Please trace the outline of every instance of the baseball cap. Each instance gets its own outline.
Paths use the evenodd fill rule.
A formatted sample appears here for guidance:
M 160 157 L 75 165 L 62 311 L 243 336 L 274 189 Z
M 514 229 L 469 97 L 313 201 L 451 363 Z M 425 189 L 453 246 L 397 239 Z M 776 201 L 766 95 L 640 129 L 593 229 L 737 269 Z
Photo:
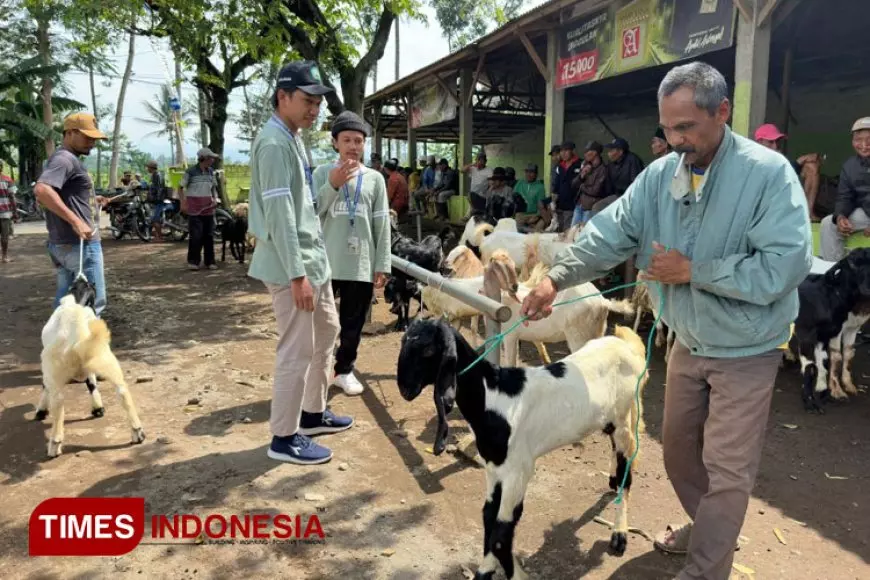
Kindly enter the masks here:
M 203 147 L 197 151 L 197 158 L 211 157 L 218 159 L 221 157 L 215 153 L 207 147 Z
M 852 132 L 863 130 L 870 130 L 870 117 L 864 117 L 859 119 L 853 124 L 852 128 Z
M 63 126 L 63 131 L 75 130 L 81 132 L 86 136 L 95 139 L 107 139 L 107 136 L 98 129 L 94 115 L 87 113 L 74 113 L 65 118 Z
M 571 141 L 564 141 L 561 145 L 560 150 L 572 150 L 576 148 L 575 142 Z
M 586 151 L 595 151 L 600 154 L 603 150 L 602 146 L 599 142 L 592 140 L 594 141 L 589 141 L 586 145 L 584 149 Z
M 525 171 L 528 172 L 532 172 L 537 173 L 538 171 L 538 167 L 535 163 L 531 163 L 526 166 Z
M 314 96 L 321 96 L 335 91 L 323 84 L 321 74 L 316 63 L 312 61 L 295 61 L 287 64 L 280 70 L 276 83 L 276 89 L 282 89 L 291 91 L 297 89 Z
M 764 124 L 757 128 L 754 134 L 754 139 L 757 140 L 776 141 L 781 138 L 787 138 L 787 136 L 783 133 L 773 124 L 767 123 L 769 124 Z
M 562 148 L 558 145 L 553 145 L 551 148 L 549 155 L 550 154 L 551 155 L 560 153 L 561 149 Z
M 609 149 L 620 149 L 624 151 L 629 151 L 629 144 L 626 139 L 620 138 L 615 138 L 613 141 L 603 146 Z

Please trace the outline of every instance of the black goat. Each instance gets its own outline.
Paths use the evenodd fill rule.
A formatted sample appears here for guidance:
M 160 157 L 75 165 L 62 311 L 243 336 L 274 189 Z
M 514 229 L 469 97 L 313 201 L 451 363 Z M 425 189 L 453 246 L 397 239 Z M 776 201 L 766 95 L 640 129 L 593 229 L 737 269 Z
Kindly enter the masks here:
M 848 394 L 858 394 L 851 376 L 850 365 L 855 353 L 854 345 L 857 333 L 870 316 L 870 248 L 860 248 L 852 251 L 823 275 L 811 274 L 798 288 L 800 307 L 790 345 L 791 351 L 799 356 L 803 380 L 802 399 L 806 410 L 824 413 L 819 400 L 828 396 L 836 399 L 846 399 Z M 824 361 L 829 358 L 830 379 L 826 381 Z
M 432 272 L 439 273 L 444 259 L 444 255 L 442 247 L 443 240 L 438 236 L 432 235 L 427 236 L 419 243 L 401 234 L 397 229 L 393 229 L 391 236 L 391 250 L 393 254 Z M 391 311 L 399 315 L 394 329 L 404 331 L 407 327 L 410 319 L 409 312 L 411 299 L 416 298 L 420 303 L 420 292 L 419 285 L 411 278 L 399 271 L 395 271 L 391 276 L 389 292 L 385 287 L 385 300 L 393 304 Z
M 221 261 L 225 263 L 227 244 L 229 244 L 232 257 L 242 264 L 245 263 L 246 247 L 246 236 L 248 228 L 248 223 L 246 215 L 235 215 L 233 219 L 220 223 L 222 240 Z

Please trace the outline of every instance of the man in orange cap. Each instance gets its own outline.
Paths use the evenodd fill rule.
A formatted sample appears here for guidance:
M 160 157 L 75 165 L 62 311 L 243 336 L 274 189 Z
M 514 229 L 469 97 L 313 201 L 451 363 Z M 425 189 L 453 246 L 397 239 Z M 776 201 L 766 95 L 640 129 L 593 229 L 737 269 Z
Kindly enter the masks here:
M 97 140 L 108 138 L 98 129 L 95 117 L 88 113 L 75 113 L 65 118 L 63 128 L 63 143 L 47 161 L 34 189 L 36 199 L 47 209 L 46 222 L 49 236 L 48 251 L 57 272 L 57 288 L 55 307 L 59 304 L 60 298 L 67 294 L 79 270 L 79 242 L 84 241 L 82 272 L 96 288 L 95 311 L 98 317 L 106 306 L 106 293 L 99 228 L 99 206 L 105 205 L 107 199 L 95 195 L 92 180 L 79 157 L 90 154 Z

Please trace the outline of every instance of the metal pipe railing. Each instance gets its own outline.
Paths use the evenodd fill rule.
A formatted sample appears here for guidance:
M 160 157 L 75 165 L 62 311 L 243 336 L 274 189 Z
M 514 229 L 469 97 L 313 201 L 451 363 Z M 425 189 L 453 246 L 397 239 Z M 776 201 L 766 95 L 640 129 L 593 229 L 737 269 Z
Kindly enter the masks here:
M 392 267 L 397 269 L 412 277 L 425 283 L 469 305 L 499 323 L 508 321 L 511 316 L 511 308 L 497 301 L 480 294 L 470 293 L 464 288 L 434 272 L 425 269 L 398 256 L 391 255 Z

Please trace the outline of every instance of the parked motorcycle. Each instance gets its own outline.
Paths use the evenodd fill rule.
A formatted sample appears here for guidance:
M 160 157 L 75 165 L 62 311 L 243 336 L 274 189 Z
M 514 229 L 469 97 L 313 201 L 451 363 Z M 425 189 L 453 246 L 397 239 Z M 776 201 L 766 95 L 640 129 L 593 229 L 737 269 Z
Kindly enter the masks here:
M 143 201 L 141 192 L 137 190 L 127 191 L 121 188 L 115 188 L 116 195 L 109 197 L 104 210 L 109 216 L 109 228 L 114 238 L 118 240 L 129 234 L 131 238 L 135 235 L 143 242 L 151 242 L 150 218 L 149 213 Z
M 163 236 L 176 241 L 182 241 L 186 239 L 189 234 L 188 219 L 187 214 L 181 211 L 180 200 L 174 199 L 165 199 L 163 202 L 164 206 L 163 217 L 160 225 Z M 214 215 L 215 224 L 214 233 L 214 239 L 216 243 L 222 242 L 222 224 L 233 220 L 232 215 L 222 207 L 219 200 L 218 205 L 215 210 Z

